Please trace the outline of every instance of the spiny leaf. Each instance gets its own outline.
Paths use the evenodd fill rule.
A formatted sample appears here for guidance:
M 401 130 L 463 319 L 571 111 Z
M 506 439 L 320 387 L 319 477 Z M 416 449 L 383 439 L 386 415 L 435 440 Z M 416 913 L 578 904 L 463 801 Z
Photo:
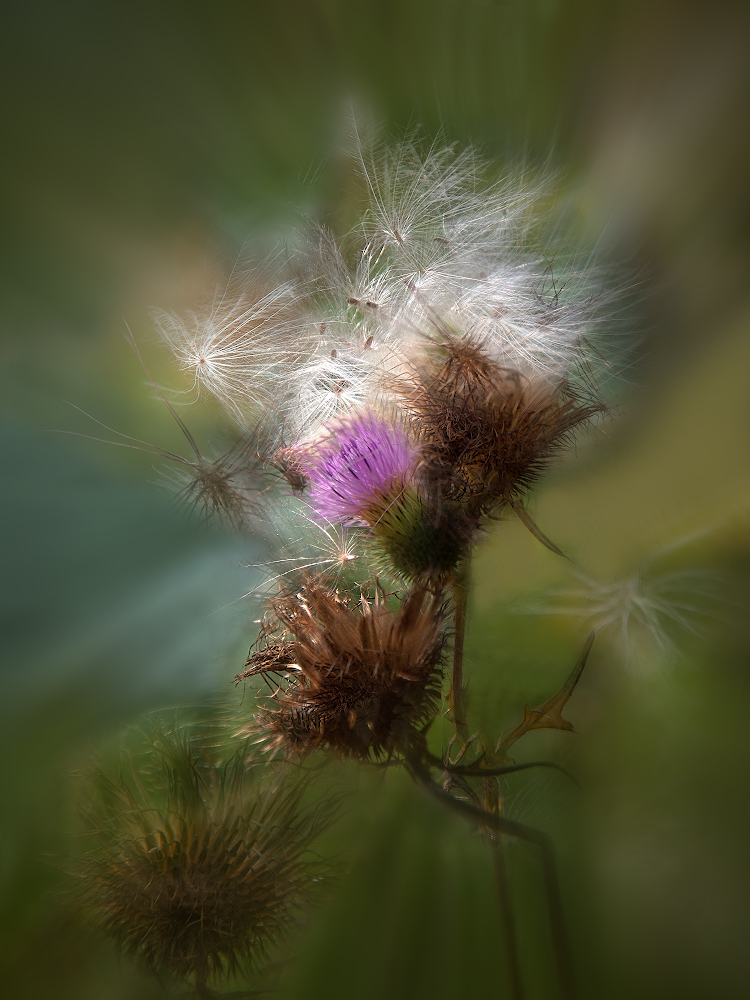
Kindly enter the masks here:
M 535 729 L 557 729 L 565 731 L 575 731 L 573 725 L 567 720 L 563 718 L 562 711 L 570 698 L 582 674 L 595 638 L 595 632 L 590 632 L 573 670 L 561 689 L 549 699 L 534 709 L 525 706 L 523 721 L 499 745 L 499 750 L 505 751 L 525 733 Z

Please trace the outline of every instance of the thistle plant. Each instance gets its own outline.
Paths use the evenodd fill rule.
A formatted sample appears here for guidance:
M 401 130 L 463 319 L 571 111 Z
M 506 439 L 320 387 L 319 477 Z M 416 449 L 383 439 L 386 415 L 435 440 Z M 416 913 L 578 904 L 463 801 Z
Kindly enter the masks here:
M 384 593 L 377 588 L 372 602 L 363 592 L 357 606 L 312 577 L 298 595 L 285 594 L 274 601 L 270 617 L 238 680 L 244 681 L 259 675 L 275 674 L 281 682 L 268 700 L 274 707 L 263 707 L 253 728 L 290 754 L 303 754 L 317 747 L 333 748 L 343 754 L 364 760 L 381 758 L 407 748 L 412 732 L 428 723 L 436 714 L 441 688 L 441 662 L 446 639 L 441 598 L 422 589 L 411 589 L 396 611 L 389 607 Z
M 122 751 L 117 767 L 100 763 L 89 769 L 83 818 L 92 847 L 79 861 L 76 872 L 81 896 L 101 928 L 130 956 L 157 974 L 191 983 L 197 997 L 213 996 L 207 983 L 240 973 L 253 974 L 289 934 L 300 906 L 326 872 L 309 848 L 332 814 L 331 804 L 302 808 L 302 784 L 261 778 L 245 744 L 224 755 L 214 739 L 189 726 L 173 727 L 157 721 L 141 733 L 139 752 Z
M 558 767 L 549 761 L 515 765 L 509 749 L 534 729 L 573 729 L 562 713 L 581 675 L 593 642 L 592 632 L 565 684 L 495 744 L 471 733 L 464 695 L 464 643 L 472 552 L 493 522 L 514 515 L 549 549 L 563 555 L 527 512 L 529 494 L 550 463 L 606 409 L 600 390 L 606 348 L 596 340 L 605 300 L 594 267 L 552 266 L 543 252 L 533 250 L 549 187 L 518 176 L 493 181 L 491 168 L 471 150 L 462 153 L 405 142 L 385 150 L 358 142 L 356 156 L 367 205 L 358 227 L 338 238 L 324 226 L 308 235 L 273 286 L 256 275 L 218 290 L 204 313 L 157 318 L 180 367 L 191 372 L 190 394 L 197 386 L 219 399 L 243 444 L 232 459 L 182 465 L 193 473 L 186 495 L 276 548 L 266 566 L 272 594 L 239 680 L 258 694 L 242 726 L 242 735 L 261 745 L 269 761 L 290 760 L 299 768 L 315 752 L 342 755 L 373 766 L 402 766 L 429 794 L 473 821 L 494 845 L 511 991 L 516 1000 L 524 994 L 501 852 L 503 836 L 526 840 L 540 849 L 561 994 L 573 996 L 572 975 L 551 842 L 545 834 L 507 818 L 496 779 L 530 767 Z M 201 939 L 178 953 L 161 943 L 145 956 L 205 984 L 206 976 L 240 962 L 258 940 L 253 905 L 235 924 L 239 951 Z M 108 921 L 130 950 L 146 948 L 118 894 L 130 877 L 130 862 L 105 862 L 96 876 L 114 903 Z M 174 863 L 162 855 L 174 838 L 155 829 L 129 836 L 131 866 Z M 270 903 L 263 933 L 281 926 L 276 916 L 299 887 L 299 877 L 283 868 L 279 901 Z M 436 748 L 431 730 L 445 694 L 454 735 L 448 747 Z M 210 879 L 232 883 L 235 861 L 223 872 L 218 856 Z M 201 818 L 214 808 L 199 796 Z M 259 810 L 272 819 L 277 804 Z M 176 409 L 171 412 L 192 441 Z

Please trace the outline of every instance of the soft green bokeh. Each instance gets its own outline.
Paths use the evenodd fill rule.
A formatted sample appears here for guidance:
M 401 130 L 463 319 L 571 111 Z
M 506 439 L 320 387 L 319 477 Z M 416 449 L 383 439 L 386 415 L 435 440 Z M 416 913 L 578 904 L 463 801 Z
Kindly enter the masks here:
M 673 631 L 681 655 L 669 663 L 645 643 L 639 655 L 626 658 L 613 635 L 602 635 L 568 713 L 579 734 L 533 734 L 516 748 L 519 761 L 552 756 L 581 776 L 580 793 L 556 775 L 522 775 L 507 784 L 511 812 L 555 834 L 583 997 L 736 998 L 746 995 L 750 739 L 749 730 L 750 410 L 749 197 L 747 183 L 747 16 L 726 6 L 656 3 L 335 2 L 312 0 L 275 5 L 177 2 L 77 3 L 21 3 L 4 12 L 2 201 L 5 235 L 1 260 L 4 658 L 0 682 L 3 745 L 0 933 L 8 996 L 68 1000 L 141 1000 L 164 993 L 117 958 L 72 907 L 61 868 L 78 848 L 69 774 L 81 754 L 111 744 L 119 727 L 151 709 L 238 697 L 230 683 L 253 636 L 257 605 L 238 599 L 255 585 L 259 548 L 187 522 L 158 487 L 149 456 L 47 432 L 101 430 L 60 400 L 68 400 L 115 428 L 167 448 L 182 448 L 180 435 L 121 334 L 129 323 L 158 382 L 179 387 L 180 377 L 154 338 L 147 310 L 189 304 L 211 261 L 239 250 L 260 258 L 310 216 L 344 228 L 351 216 L 351 171 L 340 149 L 351 102 L 396 134 L 413 123 L 458 142 L 474 141 L 499 163 L 545 165 L 560 171 L 559 199 L 573 240 L 600 253 L 633 289 L 611 326 L 614 336 L 638 338 L 615 415 L 549 475 L 531 509 L 545 532 L 600 579 L 683 570 L 709 570 L 719 582 L 699 636 Z M 311 918 L 281 979 L 280 997 L 449 998 L 507 993 L 488 849 L 471 829 L 421 796 L 403 777 L 332 769 L 331 781 L 349 790 L 347 814 L 321 847 L 341 861 L 340 887 Z M 497 525 L 476 556 L 467 653 L 472 721 L 494 737 L 565 679 L 585 635 L 573 618 L 525 613 L 569 581 L 568 568 L 514 521 Z M 529 999 L 555 999 L 537 865 L 531 850 L 507 845 Z M 221 438 L 219 413 L 204 402 L 188 412 L 202 443 Z

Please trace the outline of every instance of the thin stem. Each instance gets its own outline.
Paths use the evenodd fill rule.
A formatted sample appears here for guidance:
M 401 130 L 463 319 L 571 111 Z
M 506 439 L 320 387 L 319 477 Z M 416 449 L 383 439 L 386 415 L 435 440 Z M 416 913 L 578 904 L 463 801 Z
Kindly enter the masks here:
M 501 914 L 507 966 L 509 979 L 511 1000 L 524 1000 L 524 991 L 518 954 L 516 932 L 508 886 L 507 872 L 501 839 L 499 836 L 491 843 L 496 885 Z
M 211 1000 L 213 993 L 207 986 L 207 967 L 205 962 L 201 962 L 195 969 L 195 990 L 196 996 L 202 1000 Z
M 457 734 L 464 744 L 468 738 L 468 728 L 465 715 L 463 671 L 463 657 L 468 593 L 470 578 L 470 557 L 467 557 L 458 571 L 453 586 L 455 613 L 455 623 L 453 657 L 453 667 L 450 700 L 453 721 Z
M 483 778 L 501 776 L 538 767 L 550 768 L 562 773 L 577 785 L 580 785 L 576 778 L 564 767 L 554 762 L 546 761 L 540 761 L 509 765 L 500 767 L 483 767 L 472 764 L 463 766 L 449 763 L 444 761 L 432 754 L 423 752 L 424 757 L 429 766 L 440 770 L 448 774 L 466 777 L 479 777 Z
M 499 833 L 487 834 L 492 854 L 496 888 L 500 911 L 502 933 L 506 958 L 511 1000 L 524 1000 L 524 990 L 517 944 L 516 929 L 509 888 L 507 871 L 503 849 L 502 837 Z M 502 802 L 499 790 L 499 783 L 496 777 L 486 777 L 483 782 L 484 790 L 484 811 L 500 816 L 502 809 Z M 494 755 L 489 754 L 490 761 L 494 762 Z
M 561 996 L 565 1000 L 575 1000 L 575 991 L 569 947 L 559 886 L 554 846 L 549 836 L 545 833 L 484 809 L 465 800 L 455 798 L 438 785 L 432 778 L 427 767 L 416 754 L 409 754 L 406 761 L 409 771 L 434 796 L 454 810 L 482 826 L 506 835 L 529 842 L 538 848 L 541 856 L 552 944 Z

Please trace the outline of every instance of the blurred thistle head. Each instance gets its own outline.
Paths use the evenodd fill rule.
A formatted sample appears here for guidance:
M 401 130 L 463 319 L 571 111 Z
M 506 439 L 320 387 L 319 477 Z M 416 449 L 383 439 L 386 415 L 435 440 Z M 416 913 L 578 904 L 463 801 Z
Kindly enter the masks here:
M 502 365 L 489 356 L 481 342 L 469 335 L 457 337 L 446 332 L 405 375 L 393 383 L 404 402 L 420 439 L 423 475 L 445 500 L 459 502 L 474 517 L 489 513 L 498 504 L 521 502 L 553 457 L 566 445 L 575 429 L 584 424 L 603 408 L 597 401 L 580 400 L 565 383 L 526 375 L 517 369 Z
M 87 789 L 84 816 L 94 846 L 76 865 L 81 897 L 103 931 L 129 956 L 156 972 L 191 981 L 199 996 L 208 996 L 207 981 L 229 975 L 251 973 L 261 965 L 269 949 L 288 935 L 295 912 L 320 876 L 321 868 L 309 851 L 313 838 L 332 816 L 332 805 L 315 810 L 301 807 L 301 785 L 262 784 L 255 774 L 245 745 L 223 762 L 213 739 L 156 725 L 150 729 L 138 756 L 123 752 L 118 767 L 96 766 Z
M 582 626 L 608 636 L 627 665 L 635 666 L 646 660 L 675 661 L 679 656 L 679 636 L 687 634 L 698 636 L 702 633 L 701 623 L 716 617 L 721 600 L 721 581 L 717 574 L 704 570 L 685 570 L 658 574 L 638 572 L 626 577 L 606 581 L 577 571 L 571 571 L 577 585 L 558 588 L 549 599 L 530 609 L 533 613 L 566 615 L 578 618 Z
M 296 755 L 324 746 L 361 759 L 376 758 L 397 750 L 412 728 L 425 726 L 434 716 L 440 695 L 441 663 L 445 641 L 445 616 L 440 597 L 421 589 L 412 589 L 394 610 L 378 587 L 372 600 L 363 594 L 356 604 L 347 596 L 343 597 L 314 578 L 297 594 L 285 594 L 273 602 L 270 615 L 238 681 L 261 675 L 275 675 L 279 682 L 252 727 L 269 744 Z

